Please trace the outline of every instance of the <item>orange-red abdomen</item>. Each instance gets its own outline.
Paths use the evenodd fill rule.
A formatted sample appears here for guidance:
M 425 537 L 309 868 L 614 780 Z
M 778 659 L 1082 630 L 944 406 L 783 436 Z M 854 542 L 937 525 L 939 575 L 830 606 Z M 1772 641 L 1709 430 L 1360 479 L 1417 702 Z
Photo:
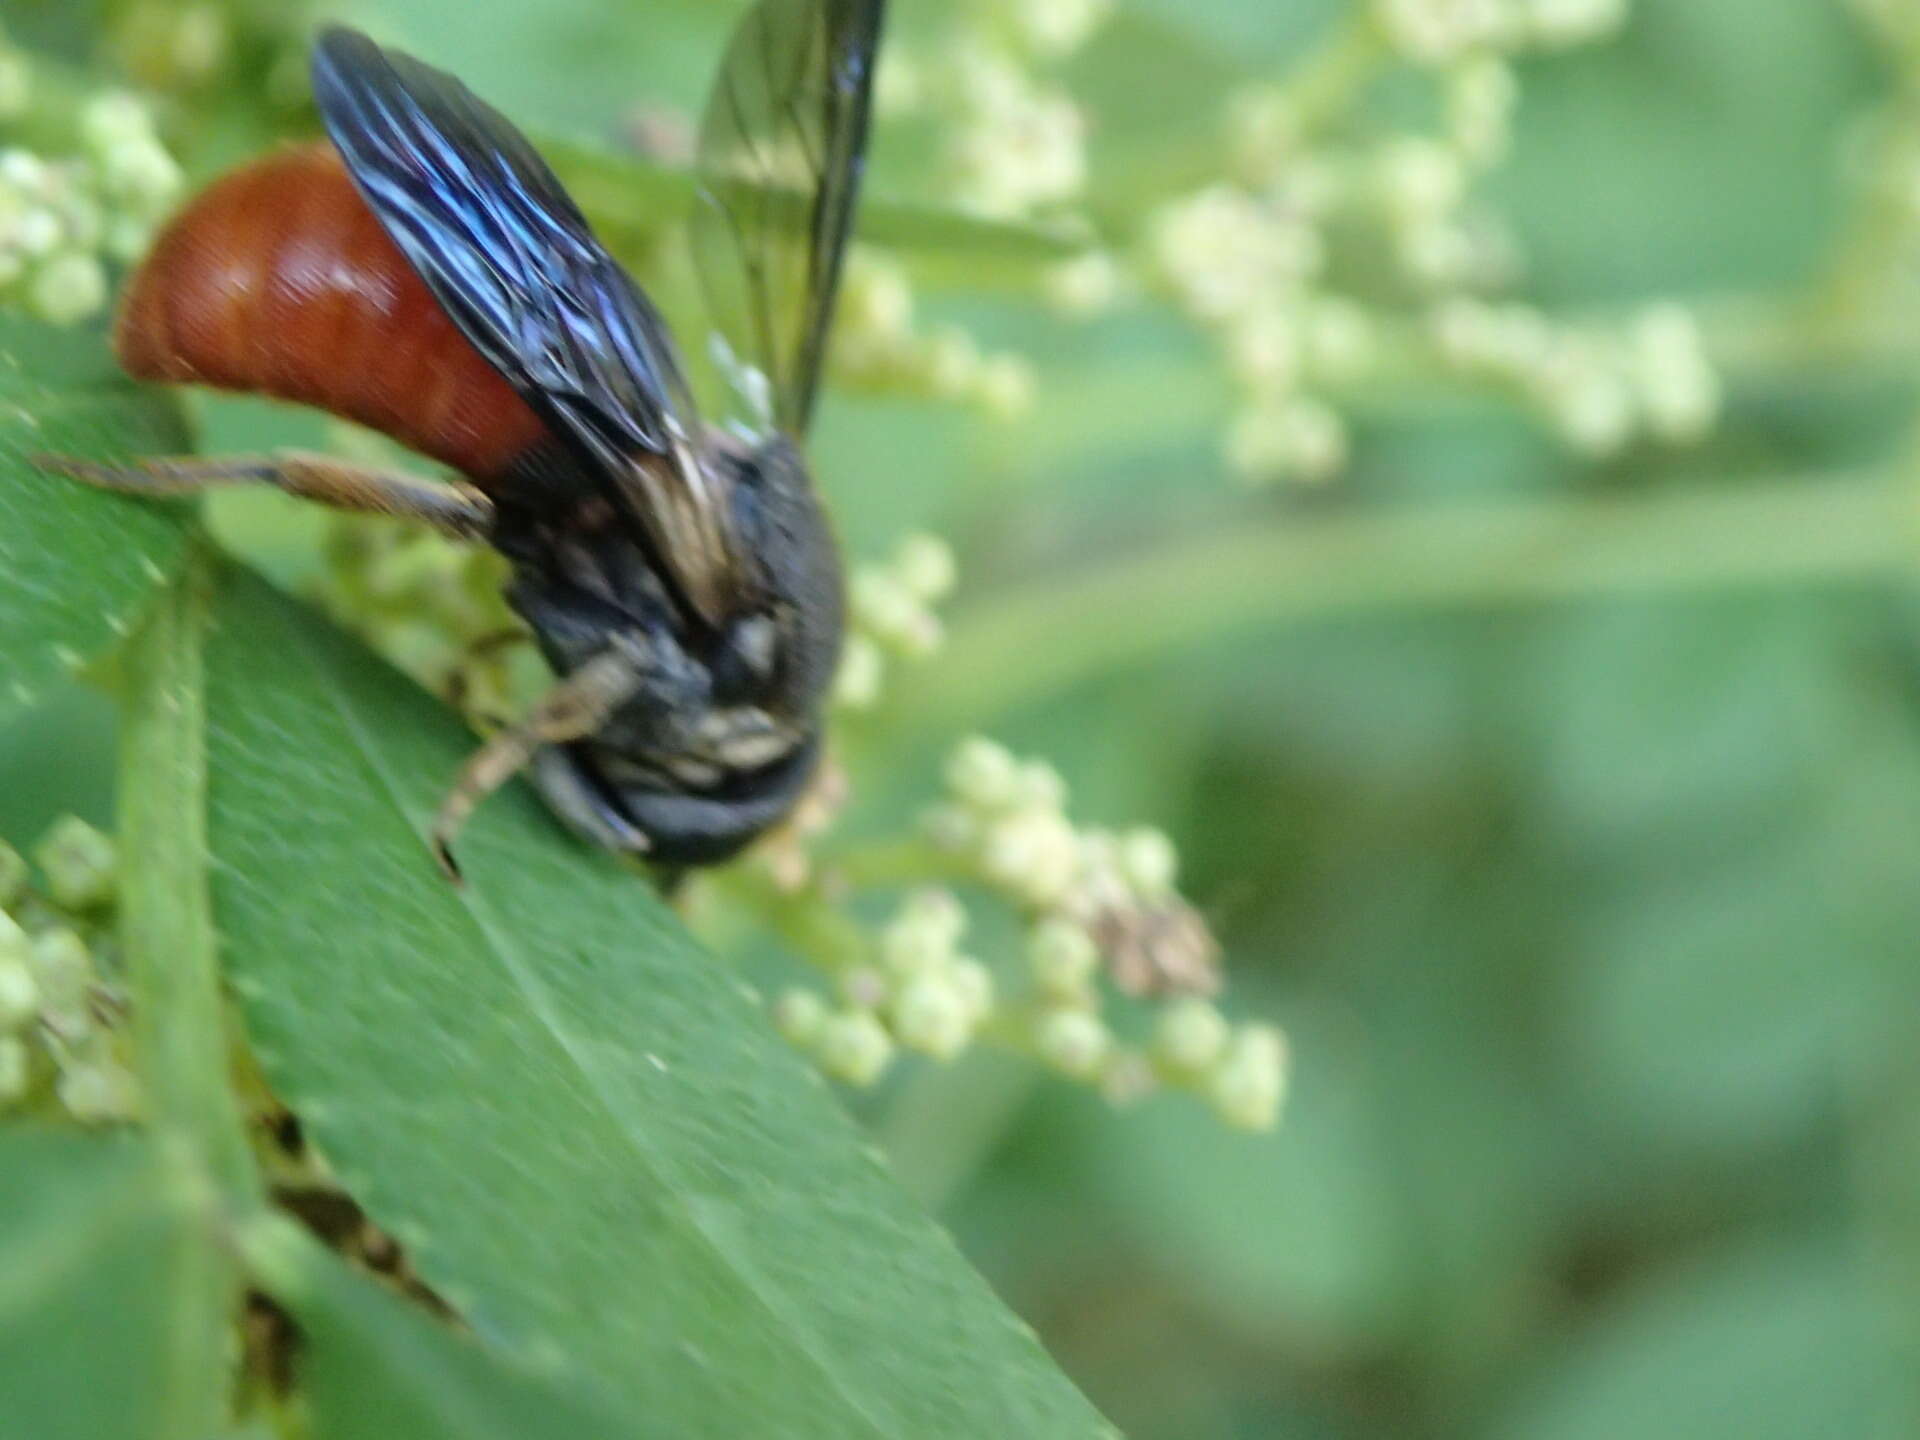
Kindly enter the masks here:
M 129 284 L 114 338 L 121 363 L 136 378 L 259 393 L 315 407 L 374 429 L 477 480 L 499 475 L 548 432 L 541 420 L 464 338 L 384 232 L 330 145 L 284 150 L 240 168 L 209 187 L 167 226 Z

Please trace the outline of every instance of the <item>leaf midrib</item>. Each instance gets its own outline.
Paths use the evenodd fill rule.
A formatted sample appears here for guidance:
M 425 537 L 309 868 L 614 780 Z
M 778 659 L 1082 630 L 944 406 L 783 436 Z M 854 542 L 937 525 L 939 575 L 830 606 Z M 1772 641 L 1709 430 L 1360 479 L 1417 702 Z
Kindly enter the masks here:
M 709 1231 L 678 1188 L 664 1181 L 665 1167 L 656 1149 L 624 1121 L 620 1106 L 606 1094 L 595 1068 L 584 1061 L 568 1028 L 558 1020 L 546 991 L 482 911 L 481 902 L 470 886 L 456 892 L 462 911 L 582 1080 L 614 1130 L 640 1159 L 679 1226 L 734 1275 L 743 1290 L 774 1321 L 774 1333 L 784 1338 L 788 1350 L 806 1360 L 877 1440 L 892 1440 L 894 1432 L 883 1425 L 830 1359 L 806 1339 L 806 1331 L 769 1293 L 757 1268 L 749 1264 Z M 348 702 L 346 683 L 324 686 L 330 702 L 370 775 L 399 817 L 415 828 L 397 781 L 386 766 L 370 734 Z M 316 665 L 332 666 L 303 633 L 297 641 Z

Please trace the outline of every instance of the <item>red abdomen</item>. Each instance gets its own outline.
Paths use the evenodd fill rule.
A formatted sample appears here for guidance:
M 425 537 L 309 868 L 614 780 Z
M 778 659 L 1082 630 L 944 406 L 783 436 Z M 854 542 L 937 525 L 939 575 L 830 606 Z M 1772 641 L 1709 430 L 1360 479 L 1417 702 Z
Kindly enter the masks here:
M 281 151 L 237 170 L 209 187 L 169 224 L 127 286 L 114 340 L 121 364 L 136 378 L 258 393 L 310 406 L 370 427 L 477 480 L 498 475 L 548 432 L 538 417 L 463 337 L 391 241 L 355 188 L 336 151 L 325 144 Z

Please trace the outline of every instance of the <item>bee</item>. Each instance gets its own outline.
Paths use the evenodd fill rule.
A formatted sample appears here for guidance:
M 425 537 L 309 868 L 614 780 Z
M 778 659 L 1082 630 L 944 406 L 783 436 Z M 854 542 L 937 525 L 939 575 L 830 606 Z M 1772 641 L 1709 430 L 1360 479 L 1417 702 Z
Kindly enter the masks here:
M 820 756 L 823 701 L 836 668 L 843 627 L 843 569 L 804 454 L 863 169 L 884 0 L 761 0 L 732 37 L 702 122 L 698 159 L 703 199 L 691 231 L 719 359 L 735 393 L 716 424 L 701 420 L 663 317 L 600 241 L 549 167 L 511 123 L 450 75 L 340 27 L 316 38 L 311 80 L 327 140 L 270 154 L 216 181 L 171 221 L 128 284 L 114 331 L 117 358 L 134 378 L 264 394 L 366 424 L 460 476 L 445 485 L 302 452 L 232 459 L 157 458 L 113 468 L 48 458 L 47 468 L 116 491 L 167 497 L 233 484 L 267 484 L 341 510 L 409 517 L 458 540 L 494 546 L 512 567 L 505 598 L 529 628 L 557 680 L 524 718 L 485 741 L 459 773 L 435 820 L 430 843 L 448 877 L 459 880 L 452 842 L 481 800 L 524 768 L 563 822 L 594 843 L 674 869 L 724 860 L 783 817 L 806 786 Z

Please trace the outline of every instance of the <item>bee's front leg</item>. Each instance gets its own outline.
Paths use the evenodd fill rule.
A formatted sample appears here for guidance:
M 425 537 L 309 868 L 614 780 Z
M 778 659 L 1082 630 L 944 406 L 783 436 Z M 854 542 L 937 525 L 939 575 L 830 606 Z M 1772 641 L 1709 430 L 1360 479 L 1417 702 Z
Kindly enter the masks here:
M 543 747 L 585 739 L 601 730 L 620 707 L 640 693 L 652 671 L 648 641 L 635 632 L 617 633 L 609 646 L 552 687 L 524 720 L 492 737 L 467 761 L 441 806 L 432 831 L 431 845 L 445 875 L 456 883 L 462 878 L 450 846 L 479 803 L 523 769 Z

